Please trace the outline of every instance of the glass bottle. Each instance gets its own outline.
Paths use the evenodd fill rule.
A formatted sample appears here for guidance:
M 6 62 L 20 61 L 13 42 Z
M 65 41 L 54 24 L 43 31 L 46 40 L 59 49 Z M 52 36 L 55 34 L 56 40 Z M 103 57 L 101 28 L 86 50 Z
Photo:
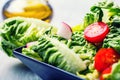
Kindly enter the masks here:
M 47 22 L 50 22 L 52 14 L 52 9 L 49 3 L 48 4 L 48 0 L 9 0 L 4 7 L 3 14 L 6 18 L 14 17 L 19 16 L 26 17 L 35 18 L 43 20 Z

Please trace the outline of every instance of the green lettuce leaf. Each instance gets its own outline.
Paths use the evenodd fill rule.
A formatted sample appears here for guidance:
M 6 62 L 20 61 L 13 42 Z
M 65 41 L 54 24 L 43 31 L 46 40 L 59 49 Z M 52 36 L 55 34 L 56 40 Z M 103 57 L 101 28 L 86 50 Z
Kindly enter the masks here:
M 42 58 L 35 52 L 31 49 L 29 48 L 23 48 L 22 50 L 22 54 L 26 55 L 30 57 L 39 61 L 42 61 Z
M 79 32 L 74 32 L 71 38 L 71 39 L 68 40 L 57 35 L 47 35 L 47 36 L 46 38 L 46 34 L 41 37 L 40 38 L 35 46 L 35 44 L 32 45 L 32 46 L 25 48 L 24 47 L 22 53 L 29 56 L 29 55 L 29 53 L 33 52 L 34 51 L 37 55 L 38 53 L 41 59 L 42 57 L 42 61 L 50 64 L 63 69 L 65 70 L 73 73 L 76 73 L 76 71 L 80 74 L 83 75 L 83 72 L 85 76 L 85 74 L 94 72 L 94 70 L 93 65 L 92 67 L 94 61 L 94 57 L 96 53 L 97 50 L 95 46 L 92 44 L 88 42 L 84 39 L 83 33 Z M 87 67 L 86 69 L 81 71 L 82 70 L 77 70 L 74 72 L 72 71 L 75 71 L 71 68 L 73 67 L 74 68 L 76 67 L 72 66 L 74 65 L 78 66 L 75 62 L 78 57 L 74 57 L 75 55 L 79 56 L 80 60 L 80 63 L 83 65 L 81 62 L 81 60 L 85 62 L 85 64 L 83 64 Z M 73 65 L 70 65 L 69 63 L 69 61 L 75 64 L 73 64 Z M 31 57 L 35 58 L 36 59 L 34 56 L 30 56 Z M 32 55 L 34 53 L 30 54 Z M 30 50 L 31 52 L 29 52 Z M 74 58 L 75 58 L 76 58 L 75 60 Z M 68 62 L 66 62 L 67 60 Z M 68 67 L 72 67 L 70 68 Z M 81 69 L 81 67 L 79 68 Z M 26 50 L 28 51 L 25 51 Z M 73 54 L 74 52 L 74 55 Z
M 55 35 L 51 36 L 57 39 L 61 42 L 67 45 L 68 47 L 68 48 L 72 49 L 75 53 L 80 55 L 81 59 L 85 60 L 86 59 L 92 60 L 92 59 L 95 55 L 97 50 L 96 46 L 95 46 L 92 44 L 88 42 L 84 39 L 84 35 L 83 32 L 73 32 L 72 37 L 71 35 L 71 39 L 67 40 L 57 35 Z
M 110 23 L 111 22 L 113 17 L 116 16 L 120 18 L 120 7 L 112 1 L 108 0 L 104 0 L 100 2 L 97 3 L 99 4 L 96 4 L 92 6 L 91 5 L 90 12 L 85 14 L 87 15 L 84 16 L 83 22 L 78 26 L 81 28 L 77 28 L 80 30 L 78 31 L 83 31 L 86 27 L 93 23 L 97 22 L 102 21 L 106 23 Z
M 56 32 L 56 28 L 53 28 L 50 24 L 37 19 L 29 18 L 17 17 L 13 17 L 15 18 L 10 18 L 5 20 L 5 21 L 0 24 L 0 28 L 1 42 L 1 46 L 6 53 L 10 56 L 14 56 L 13 55 L 12 51 L 16 48 L 22 46 L 23 46 L 27 43 L 29 42 L 38 40 L 39 37 L 48 29 L 52 27 L 52 33 L 50 34 L 55 34 Z
M 108 48 L 106 47 L 111 47 L 115 49 L 119 54 L 120 52 L 120 28 L 116 28 L 115 26 L 111 26 L 110 31 L 106 38 L 104 39 L 103 43 L 103 47 Z
M 44 37 L 40 37 L 40 39 L 38 41 L 38 45 L 34 45 L 30 48 L 35 52 L 39 54 L 39 55 L 42 59 L 42 61 L 50 64 L 65 70 L 75 74 L 75 73 L 83 70 L 86 69 L 86 65 L 85 64 L 77 54 L 72 50 L 67 47 L 68 46 L 58 40 L 57 39 L 46 36 L 42 36 Z
M 111 73 L 107 74 L 104 74 L 104 76 L 105 80 L 120 80 L 120 75 L 119 77 L 120 73 L 120 61 L 118 62 L 113 64 L 112 67 Z

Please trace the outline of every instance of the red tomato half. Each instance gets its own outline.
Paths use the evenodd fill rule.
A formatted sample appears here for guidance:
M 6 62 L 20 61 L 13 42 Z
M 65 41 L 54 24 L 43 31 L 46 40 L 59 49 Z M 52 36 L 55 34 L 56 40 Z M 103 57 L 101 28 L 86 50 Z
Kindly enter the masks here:
M 105 74 L 110 74 L 112 69 L 112 66 L 109 67 L 103 71 L 100 77 L 100 80 L 105 80 L 104 77 Z
M 94 65 L 95 69 L 99 71 L 100 72 L 101 72 L 110 66 L 114 63 L 118 61 L 120 59 L 120 55 L 112 48 L 102 48 L 96 53 L 95 57 L 95 61 Z
M 85 39 L 90 42 L 94 43 L 98 43 L 103 41 L 106 36 L 109 32 L 109 28 L 108 25 L 103 22 L 97 22 L 95 23 L 94 23 L 90 25 L 85 29 L 84 34 Z

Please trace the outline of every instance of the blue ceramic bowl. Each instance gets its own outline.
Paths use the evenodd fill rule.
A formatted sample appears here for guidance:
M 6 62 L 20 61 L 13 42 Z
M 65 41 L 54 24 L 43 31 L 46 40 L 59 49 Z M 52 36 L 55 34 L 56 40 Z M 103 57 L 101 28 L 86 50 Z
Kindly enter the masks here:
M 76 75 L 73 74 L 63 70 L 59 68 L 53 66 L 46 63 L 42 62 L 36 60 L 21 53 L 22 52 L 22 48 L 24 47 L 22 47 L 15 49 L 13 52 L 15 57 L 19 58 L 23 63 L 24 64 L 39 76 L 44 80 L 85 80 L 81 78 L 76 76 Z

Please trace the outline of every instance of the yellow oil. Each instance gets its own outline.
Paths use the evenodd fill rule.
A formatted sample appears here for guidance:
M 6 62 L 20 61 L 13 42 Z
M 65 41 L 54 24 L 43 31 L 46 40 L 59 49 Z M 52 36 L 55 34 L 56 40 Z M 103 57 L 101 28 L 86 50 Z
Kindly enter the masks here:
M 4 10 L 4 14 L 7 18 L 19 16 L 26 17 L 35 18 L 43 20 L 47 22 L 50 22 L 51 18 L 52 12 L 51 8 L 46 4 L 41 3 L 39 0 L 24 0 L 24 2 L 25 4 L 21 7 L 22 9 L 22 11 L 18 11 L 17 8 L 17 7 L 16 4 L 18 3 L 15 4 L 15 2 L 9 5 L 15 6 L 13 5 L 15 5 L 16 7 L 13 8 L 16 8 L 16 12 L 15 10 L 12 11 L 13 6 L 10 10 L 9 6 L 8 5 L 8 9 Z M 24 4 L 22 2 L 23 0 L 21 0 L 20 4 Z

